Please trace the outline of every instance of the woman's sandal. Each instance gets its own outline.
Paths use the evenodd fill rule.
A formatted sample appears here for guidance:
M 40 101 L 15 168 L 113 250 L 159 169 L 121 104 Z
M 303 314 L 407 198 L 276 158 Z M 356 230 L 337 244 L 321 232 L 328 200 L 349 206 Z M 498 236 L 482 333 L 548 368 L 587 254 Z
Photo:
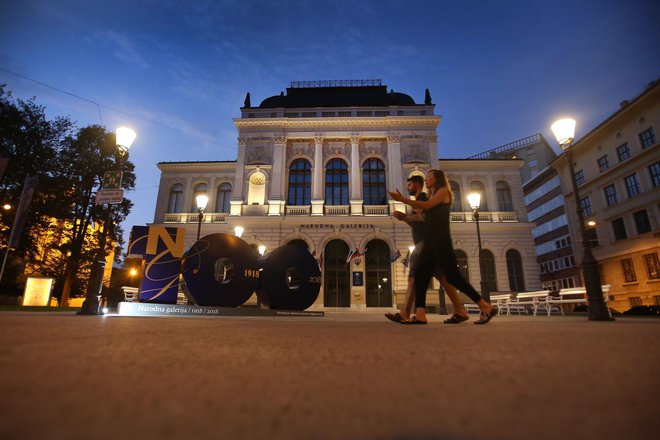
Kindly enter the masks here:
M 469 320 L 469 318 L 466 314 L 466 316 L 462 316 L 457 314 L 453 314 L 451 317 L 445 320 L 444 321 L 445 324 L 458 324 L 463 322 Z
M 475 321 L 474 324 L 480 325 L 488 323 L 497 313 L 497 310 L 494 306 L 490 313 L 481 312 L 479 320 Z

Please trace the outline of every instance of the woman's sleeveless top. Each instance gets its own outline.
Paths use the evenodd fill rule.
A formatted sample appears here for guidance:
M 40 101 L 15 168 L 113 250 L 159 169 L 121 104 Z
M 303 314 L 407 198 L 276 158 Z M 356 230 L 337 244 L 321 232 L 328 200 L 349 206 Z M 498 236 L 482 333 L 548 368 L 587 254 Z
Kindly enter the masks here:
M 424 211 L 425 241 L 426 239 L 439 240 L 448 240 L 451 244 L 450 226 L 449 217 L 451 208 L 451 204 L 439 204 L 432 208 Z

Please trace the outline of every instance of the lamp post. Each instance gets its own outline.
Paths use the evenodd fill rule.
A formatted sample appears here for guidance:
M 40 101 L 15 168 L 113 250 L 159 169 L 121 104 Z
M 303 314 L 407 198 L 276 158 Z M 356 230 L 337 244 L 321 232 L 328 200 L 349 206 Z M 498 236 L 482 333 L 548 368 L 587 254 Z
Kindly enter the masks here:
M 473 211 L 474 220 L 476 224 L 478 243 L 478 248 L 479 252 L 478 256 L 480 272 L 481 295 L 486 301 L 490 301 L 490 295 L 488 283 L 486 277 L 485 269 L 483 259 L 483 253 L 479 222 L 479 212 L 481 195 L 478 193 L 470 193 L 467 197 L 469 203 Z
M 208 196 L 204 194 L 200 194 L 196 196 L 196 201 L 198 213 L 198 217 L 197 242 L 200 238 L 201 226 L 204 218 L 204 214 L 208 201 Z
M 575 200 L 577 217 L 581 234 L 583 251 L 582 268 L 583 275 L 588 302 L 588 316 L 589 320 L 607 321 L 613 320 L 611 313 L 604 300 L 598 268 L 598 263 L 594 256 L 589 243 L 589 238 L 582 209 L 580 202 L 580 198 L 573 161 L 573 148 L 572 144 L 574 137 L 576 121 L 568 118 L 559 120 L 552 124 L 551 129 L 557 141 L 566 154 Z
M 100 298 L 102 291 L 105 268 L 105 247 L 107 239 L 108 231 L 112 217 L 112 205 L 108 203 L 106 209 L 106 214 L 102 229 L 99 236 L 99 246 L 95 260 L 92 266 L 85 299 L 79 312 L 78 315 L 98 315 L 104 313 L 100 308 Z M 127 153 L 136 137 L 136 133 L 132 129 L 124 127 L 119 127 L 116 131 L 116 164 L 119 165 Z
M 235 235 L 236 237 L 241 238 L 243 234 L 244 230 L 244 228 L 240 226 L 236 226 L 234 229 Z

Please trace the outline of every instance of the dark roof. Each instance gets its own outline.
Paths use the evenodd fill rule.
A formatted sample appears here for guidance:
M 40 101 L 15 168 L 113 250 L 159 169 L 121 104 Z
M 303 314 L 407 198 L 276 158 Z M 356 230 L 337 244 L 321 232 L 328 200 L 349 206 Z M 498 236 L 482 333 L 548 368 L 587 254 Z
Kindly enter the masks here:
M 409 95 L 392 91 L 388 93 L 386 86 L 362 86 L 360 87 L 317 87 L 287 88 L 286 94 L 276 95 L 263 100 L 258 108 L 302 108 L 325 107 L 375 107 L 398 106 L 412 106 L 417 105 Z

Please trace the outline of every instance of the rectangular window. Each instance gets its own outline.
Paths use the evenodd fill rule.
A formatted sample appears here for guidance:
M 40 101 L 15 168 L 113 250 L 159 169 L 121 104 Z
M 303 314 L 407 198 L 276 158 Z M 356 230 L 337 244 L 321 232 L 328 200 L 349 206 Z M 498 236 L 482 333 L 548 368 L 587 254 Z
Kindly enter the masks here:
M 604 189 L 604 191 L 607 205 L 612 206 L 618 203 L 617 195 L 616 190 L 613 184 L 608 186 Z
M 619 218 L 612 221 L 612 224 L 614 235 L 615 240 L 621 240 L 627 238 L 627 234 L 624 221 L 623 218 Z
M 640 297 L 630 297 L 628 298 L 630 307 L 640 306 L 642 305 L 642 301 Z
M 619 162 L 621 162 L 629 158 L 630 156 L 630 149 L 628 143 L 626 143 L 616 148 L 617 155 Z
M 585 179 L 583 170 L 577 170 L 575 174 L 576 184 L 579 186 L 583 185 L 585 183 Z
M 607 155 L 605 155 L 597 159 L 597 161 L 598 167 L 600 172 L 604 172 L 610 168 L 609 161 Z
M 580 203 L 581 208 L 584 216 L 589 216 L 593 215 L 591 207 L 591 203 L 589 197 L 586 197 L 582 199 L 581 198 Z
M 375 116 L 379 117 L 383 117 L 388 116 L 390 115 L 389 111 L 375 111 Z
M 372 111 L 357 111 L 357 116 L 360 117 L 370 117 L 373 115 Z
M 660 279 L 660 262 L 658 258 L 658 253 L 653 253 L 649 254 L 643 256 L 644 260 L 646 266 L 649 279 Z
M 656 163 L 648 167 L 652 182 L 654 187 L 656 187 L 660 186 L 660 162 L 656 162 Z
M 312 118 L 317 116 L 317 113 L 315 112 L 302 112 L 301 117 L 304 118 Z
M 322 112 L 322 117 L 335 117 L 336 113 L 334 112 Z
M 656 143 L 655 132 L 654 134 L 654 130 L 652 127 L 639 134 L 640 144 L 641 142 L 642 149 L 645 149 L 652 145 Z
M 297 112 L 288 112 L 284 114 L 285 117 L 290 118 L 297 118 L 299 117 L 299 113 Z
M 352 115 L 351 111 L 339 111 L 338 113 L 338 117 L 351 117 Z
M 624 278 L 625 282 L 636 282 L 637 279 L 632 259 L 629 258 L 621 260 L 621 265 L 623 270 Z
M 649 218 L 648 214 L 646 210 L 636 212 L 633 214 L 636 226 L 637 232 L 638 234 L 642 234 L 651 231 L 651 227 Z
M 636 173 L 626 177 L 624 179 L 627 191 L 629 197 L 633 197 L 641 193 L 640 185 L 638 177 Z

